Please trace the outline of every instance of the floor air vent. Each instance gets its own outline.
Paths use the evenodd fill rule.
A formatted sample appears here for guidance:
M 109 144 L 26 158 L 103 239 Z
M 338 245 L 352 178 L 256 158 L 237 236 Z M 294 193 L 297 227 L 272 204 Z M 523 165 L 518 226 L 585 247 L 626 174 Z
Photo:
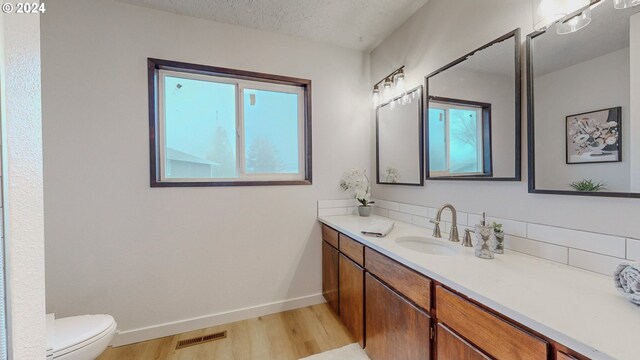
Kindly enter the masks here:
M 179 341 L 176 346 L 176 350 L 183 348 L 197 345 L 212 341 L 223 339 L 227 337 L 227 331 L 219 332 L 198 337 L 196 337 Z

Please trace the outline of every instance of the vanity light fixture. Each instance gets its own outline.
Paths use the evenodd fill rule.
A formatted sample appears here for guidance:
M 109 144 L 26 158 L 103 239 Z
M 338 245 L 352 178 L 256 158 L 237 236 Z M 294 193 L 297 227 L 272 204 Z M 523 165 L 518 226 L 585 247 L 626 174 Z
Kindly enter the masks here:
M 587 7 L 585 10 L 569 19 L 564 21 L 558 22 L 556 26 L 556 31 L 558 35 L 563 35 L 575 32 L 587 26 L 591 21 L 591 7 Z
M 614 8 L 617 9 L 625 9 L 639 5 L 640 5 L 640 0 L 614 0 Z
M 372 93 L 372 101 L 375 108 L 382 103 L 390 101 L 396 97 L 400 97 L 400 100 L 403 104 L 411 100 L 406 96 L 405 85 L 405 81 L 404 66 L 401 66 L 375 84 Z M 395 108 L 395 104 L 393 104 Z
M 591 4 L 591 0 L 532 0 L 533 18 L 533 26 L 536 31 L 544 31 L 552 25 L 567 16 L 582 8 L 587 7 Z M 589 15 L 589 22 L 590 20 L 590 12 Z

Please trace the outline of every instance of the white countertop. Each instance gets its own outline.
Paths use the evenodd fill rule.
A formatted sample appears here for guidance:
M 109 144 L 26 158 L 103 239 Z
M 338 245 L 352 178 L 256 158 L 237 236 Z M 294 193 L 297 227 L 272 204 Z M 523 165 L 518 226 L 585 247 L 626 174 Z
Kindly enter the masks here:
M 424 254 L 400 246 L 393 240 L 401 236 L 414 235 L 431 237 L 431 230 L 394 220 L 395 226 L 391 233 L 382 239 L 361 234 L 360 230 L 377 216 L 366 218 L 353 215 L 319 217 L 320 221 L 413 269 L 437 281 L 578 352 L 595 360 L 605 359 L 640 360 L 640 306 L 633 305 L 615 290 L 612 278 L 554 262 L 506 250 L 504 254 L 497 254 L 495 259 L 488 260 L 475 257 L 473 248 L 465 248 L 457 243 L 461 254 L 453 256 L 444 256 Z M 449 244 L 446 234 L 439 241 Z

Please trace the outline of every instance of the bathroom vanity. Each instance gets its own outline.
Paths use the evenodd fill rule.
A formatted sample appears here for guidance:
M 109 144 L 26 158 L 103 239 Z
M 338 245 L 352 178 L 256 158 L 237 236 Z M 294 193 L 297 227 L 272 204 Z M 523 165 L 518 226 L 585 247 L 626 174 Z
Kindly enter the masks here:
M 616 294 L 610 278 L 509 251 L 493 260 L 485 260 L 474 257 L 472 249 L 440 239 L 443 245 L 454 249 L 451 255 L 434 255 L 413 250 L 395 240 L 408 235 L 428 237 L 428 230 L 396 221 L 394 230 L 383 239 L 360 234 L 360 230 L 371 219 L 347 215 L 322 217 L 322 247 L 323 293 L 328 303 L 372 360 L 389 359 L 433 359 L 444 360 L 507 359 L 540 360 L 632 359 L 634 350 L 628 346 L 640 331 L 637 321 L 640 310 Z

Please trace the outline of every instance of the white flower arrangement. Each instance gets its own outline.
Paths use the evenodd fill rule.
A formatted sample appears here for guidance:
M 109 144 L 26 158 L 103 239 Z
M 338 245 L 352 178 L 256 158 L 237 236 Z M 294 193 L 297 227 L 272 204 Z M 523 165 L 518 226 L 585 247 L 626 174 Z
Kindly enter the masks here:
M 358 202 L 363 206 L 367 206 L 370 204 L 375 203 L 369 199 L 371 199 L 370 183 L 365 171 L 357 168 L 353 168 L 346 171 L 343 175 L 340 181 L 340 186 L 343 191 L 351 191 Z

